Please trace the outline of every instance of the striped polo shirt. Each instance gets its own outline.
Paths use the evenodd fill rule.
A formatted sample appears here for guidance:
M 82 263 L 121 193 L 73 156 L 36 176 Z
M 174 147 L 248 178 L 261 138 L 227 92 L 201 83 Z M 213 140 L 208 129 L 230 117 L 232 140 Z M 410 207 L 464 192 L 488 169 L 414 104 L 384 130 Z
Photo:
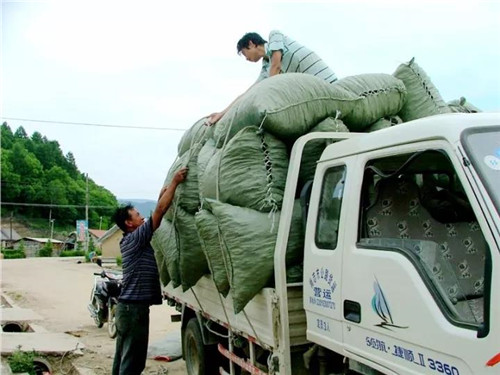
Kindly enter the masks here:
M 295 72 L 311 74 L 331 83 L 338 79 L 335 74 L 317 54 L 306 47 L 301 45 L 292 39 L 277 30 L 273 30 L 270 34 L 268 43 L 265 44 L 266 56 L 262 61 L 262 68 L 257 82 L 269 77 L 269 73 L 271 65 L 271 58 L 273 51 L 282 50 L 281 73 Z
M 162 304 L 161 289 L 156 261 L 153 250 L 150 243 L 153 233 L 151 217 L 133 232 L 124 234 L 124 236 L 120 242 L 120 248 L 122 256 L 123 279 L 122 284 L 122 290 L 119 299 L 120 302 L 129 303 Z

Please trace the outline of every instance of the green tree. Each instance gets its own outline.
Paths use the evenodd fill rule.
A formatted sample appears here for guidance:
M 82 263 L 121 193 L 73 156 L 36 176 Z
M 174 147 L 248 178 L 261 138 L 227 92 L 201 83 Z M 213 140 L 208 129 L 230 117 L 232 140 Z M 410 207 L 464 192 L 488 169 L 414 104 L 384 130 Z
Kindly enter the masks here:
M 75 158 L 72 152 L 68 152 L 65 158 L 66 160 L 66 171 L 69 173 L 71 177 L 76 179 L 79 175 L 77 166 Z
M 42 165 L 36 157 L 36 156 L 29 152 L 19 143 L 14 143 L 10 160 L 15 172 L 26 178 L 30 182 L 34 179 L 40 178 L 42 174 L 43 169 Z
M 24 128 L 21 125 L 16 131 L 14 134 L 14 137 L 20 139 L 26 139 L 28 137 L 26 132 Z
M 1 200 L 4 202 L 9 202 L 16 201 L 20 194 L 22 189 L 21 184 L 21 176 L 15 172 L 11 162 L 11 156 L 12 152 L 10 150 L 2 149 L 1 156 Z
M 2 149 L 9 149 L 11 148 L 14 141 L 14 134 L 13 134 L 11 129 L 8 125 L 7 122 L 4 122 L 1 127 L 1 145 Z
M 70 152 L 64 155 L 57 141 L 49 140 L 36 130 L 29 138 L 22 125 L 13 134 L 8 124 L 4 122 L 1 128 L 1 164 L 2 168 L 1 185 L 1 199 L 6 202 L 50 204 L 57 205 L 70 205 L 84 206 L 86 202 L 86 193 L 87 185 L 85 176 L 78 169 L 74 155 Z M 2 213 L 8 213 L 9 209 L 30 217 L 47 217 L 50 209 L 53 217 L 57 217 L 59 223 L 73 224 L 76 219 L 81 219 L 83 213 L 81 208 L 63 207 L 65 208 L 25 206 L 18 207 L 2 206 Z M 118 204 L 115 196 L 103 187 L 99 186 L 89 178 L 89 205 L 94 206 L 107 206 L 114 207 Z M 92 227 L 97 227 L 101 216 L 105 226 L 109 222 L 110 210 L 102 208 L 90 208 L 89 213 L 89 220 Z

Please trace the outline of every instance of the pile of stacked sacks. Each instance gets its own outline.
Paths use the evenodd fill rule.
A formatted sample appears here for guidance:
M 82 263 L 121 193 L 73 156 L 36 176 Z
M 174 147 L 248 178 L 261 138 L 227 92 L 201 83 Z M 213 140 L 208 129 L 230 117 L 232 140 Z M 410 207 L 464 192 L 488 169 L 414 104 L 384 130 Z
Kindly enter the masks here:
M 204 126 L 205 119 L 199 120 L 185 133 L 178 147 L 178 155 L 165 180 L 166 185 L 180 167 L 188 166 L 189 170 L 187 180 L 177 188 L 174 202 L 152 240 L 163 286 L 170 282 L 174 288 L 182 287 L 183 292 L 194 286 L 203 275 L 210 273 L 219 293 L 225 297 L 231 292 L 235 313 L 239 313 L 256 293 L 273 282 L 273 258 L 291 148 L 297 138 L 309 132 L 369 132 L 430 115 L 459 111 L 464 112 L 478 111 L 463 99 L 446 104 L 426 74 L 413 60 L 400 65 L 394 74 L 365 74 L 347 77 L 330 84 L 312 75 L 292 73 L 271 77 L 254 86 L 236 102 L 215 127 Z M 302 209 L 296 199 L 287 248 L 286 265 L 290 270 L 302 263 L 303 244 Z M 306 145 L 300 170 L 298 192 L 304 183 L 313 177 L 316 162 L 327 144 L 326 140 L 313 140 Z

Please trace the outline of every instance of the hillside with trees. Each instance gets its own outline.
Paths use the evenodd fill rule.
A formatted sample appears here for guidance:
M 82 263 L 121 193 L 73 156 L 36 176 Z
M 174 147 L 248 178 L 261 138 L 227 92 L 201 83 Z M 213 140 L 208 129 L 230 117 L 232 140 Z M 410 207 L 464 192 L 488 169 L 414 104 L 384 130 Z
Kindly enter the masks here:
M 56 220 L 58 225 L 75 226 L 75 220 L 85 219 L 85 213 L 87 182 L 87 177 L 79 171 L 73 154 L 69 152 L 64 155 L 57 141 L 48 139 L 36 130 L 30 137 L 22 126 L 13 132 L 5 121 L 1 127 L 1 211 L 2 217 L 13 215 L 35 220 L 52 218 Z M 102 229 L 107 229 L 112 225 L 110 217 L 114 209 L 118 204 L 116 197 L 109 191 L 88 178 L 89 228 L 98 228 L 102 223 Z

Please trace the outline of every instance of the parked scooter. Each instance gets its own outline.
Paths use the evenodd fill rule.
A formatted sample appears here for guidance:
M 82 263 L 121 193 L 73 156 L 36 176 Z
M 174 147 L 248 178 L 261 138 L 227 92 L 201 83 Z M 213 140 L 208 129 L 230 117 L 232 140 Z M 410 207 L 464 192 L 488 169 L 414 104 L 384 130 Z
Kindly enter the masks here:
M 102 271 L 98 273 L 94 273 L 94 285 L 90 297 L 90 301 L 88 308 L 93 319 L 97 327 L 100 328 L 107 322 L 108 334 L 110 338 L 116 338 L 117 332 L 115 322 L 115 313 L 119 295 L 121 290 L 122 273 L 118 271 L 113 271 L 102 269 Z M 102 268 L 102 264 L 99 258 L 96 263 Z

